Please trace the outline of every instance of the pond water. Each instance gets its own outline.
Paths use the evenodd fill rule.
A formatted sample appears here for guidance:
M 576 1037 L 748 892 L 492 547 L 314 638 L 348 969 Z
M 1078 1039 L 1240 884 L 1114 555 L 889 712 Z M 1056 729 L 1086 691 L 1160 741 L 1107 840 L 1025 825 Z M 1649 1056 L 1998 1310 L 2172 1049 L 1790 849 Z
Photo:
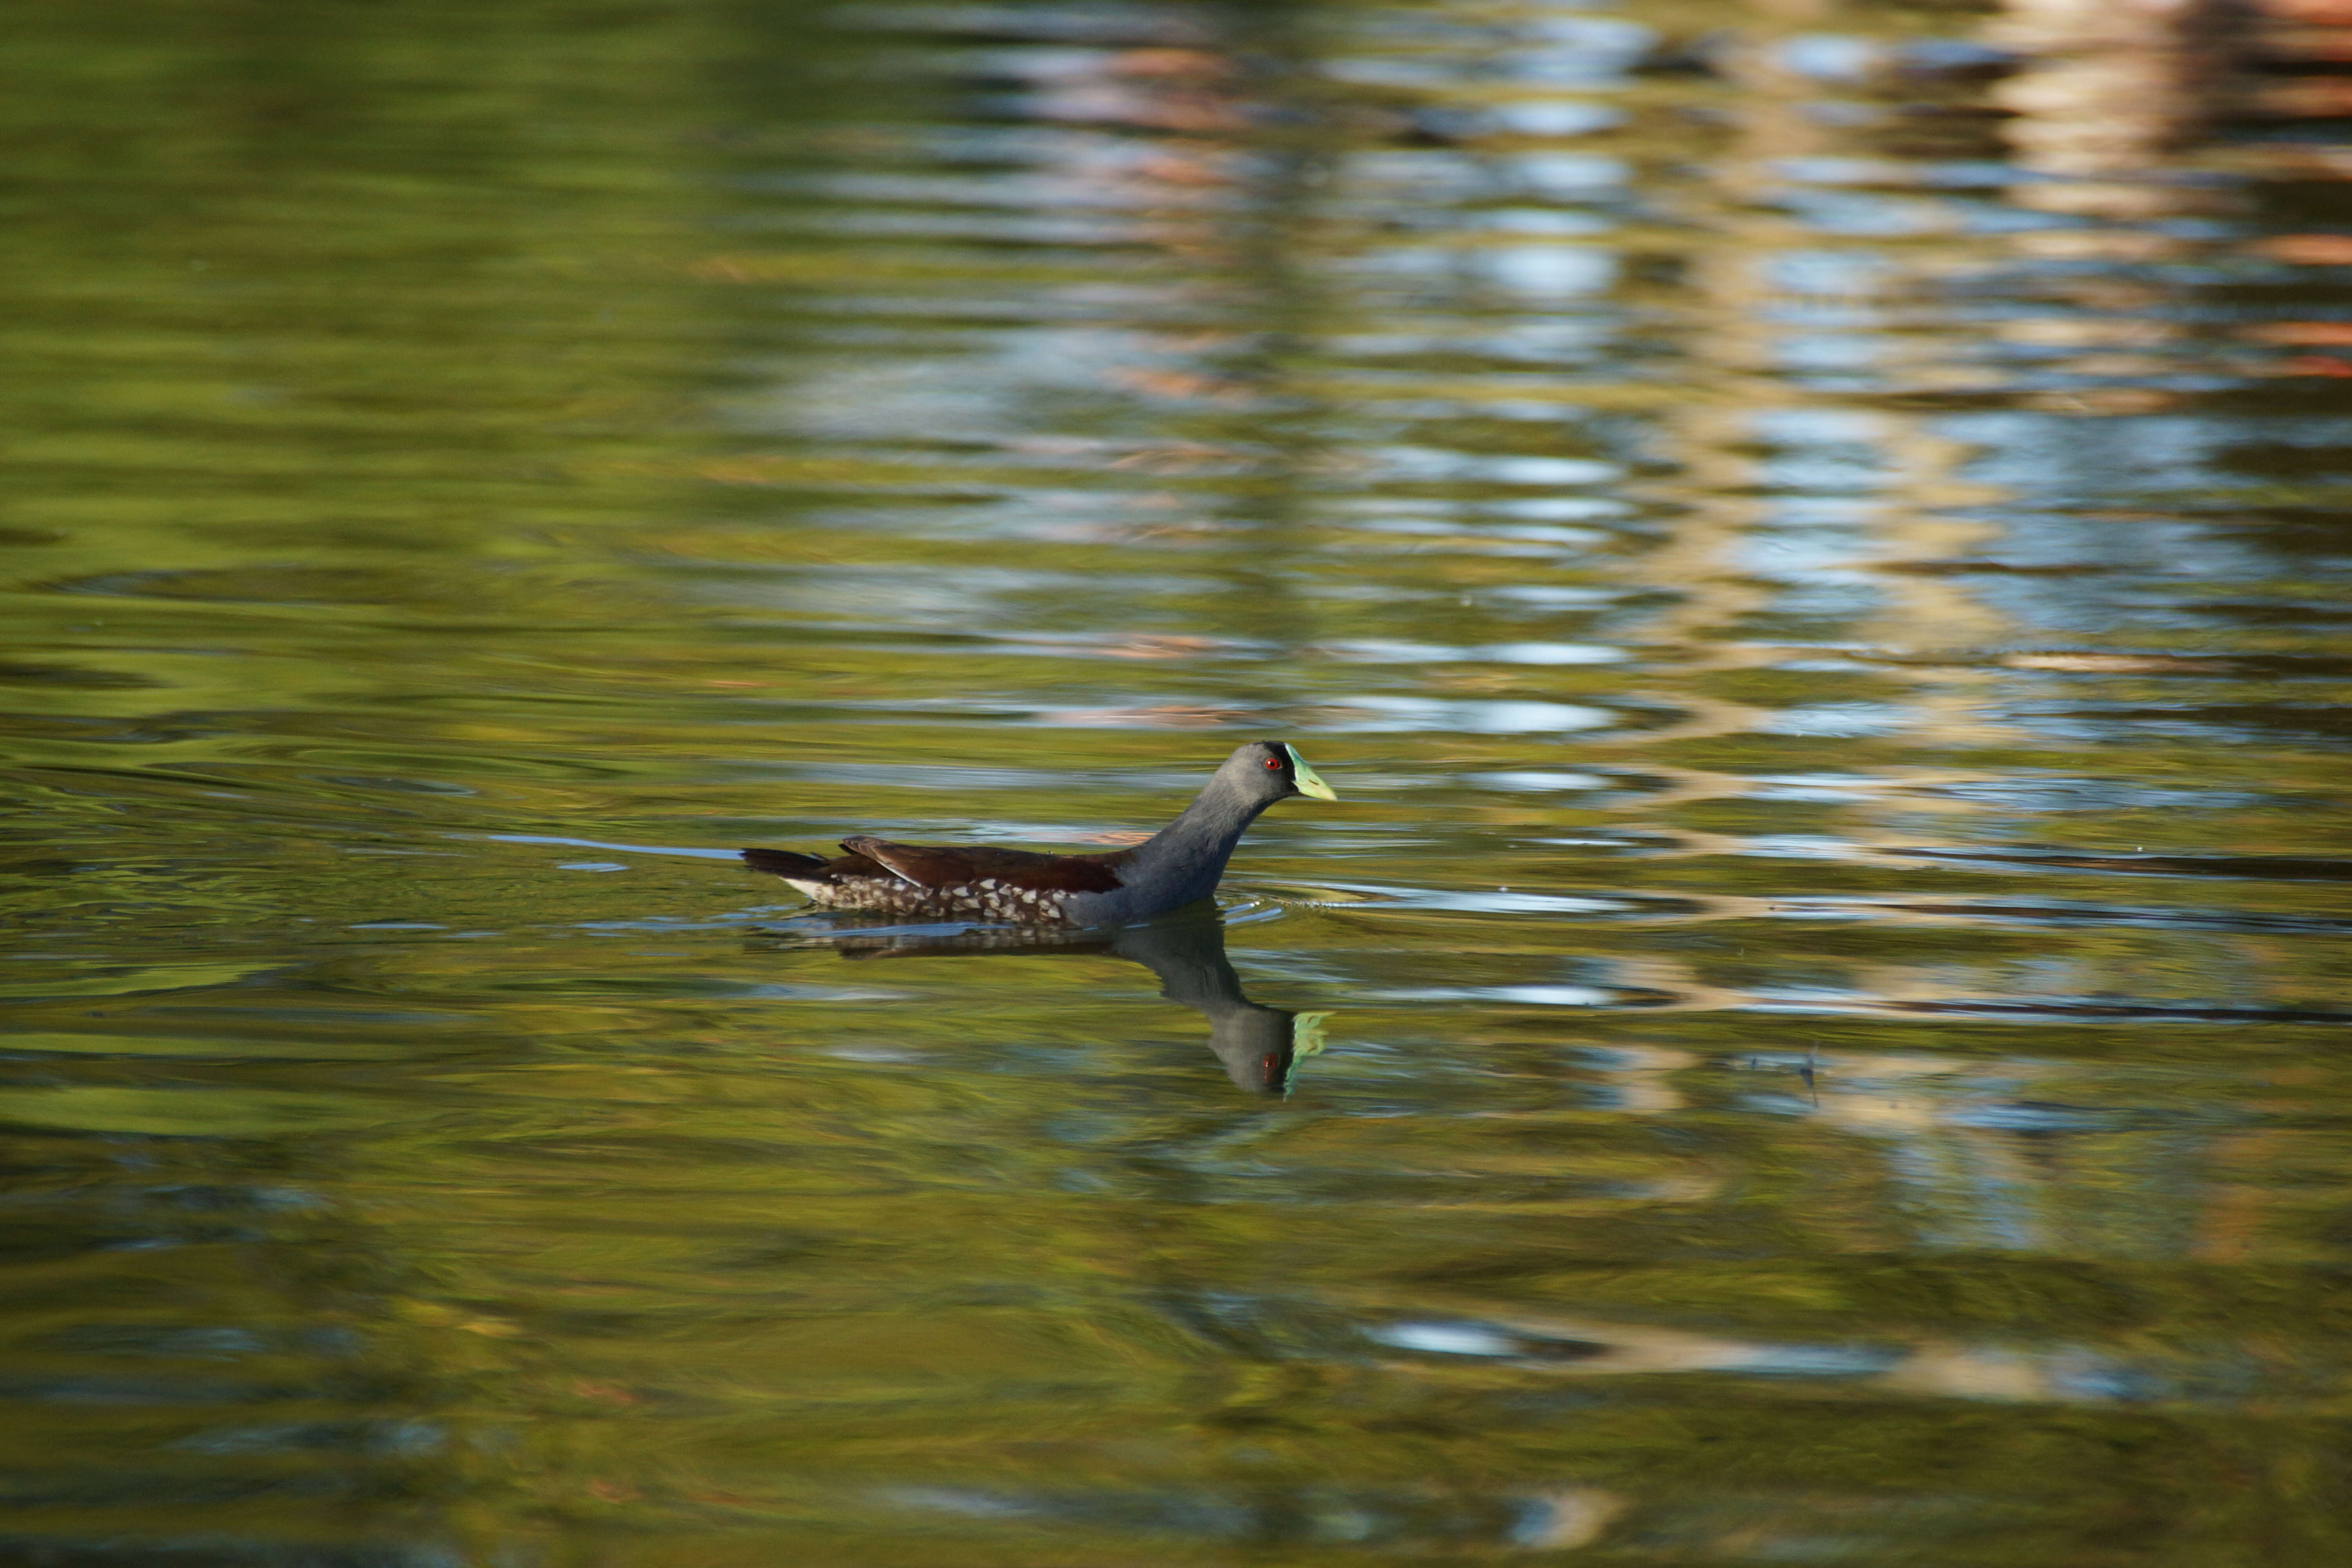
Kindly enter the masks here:
M 7 1037 L 1 1041 L 0 1555 L 26 1564 L 286 1568 L 1019 1568 L 1525 1561 L 2296 1565 L 2352 1561 L 2351 574 L 2352 120 L 2345 14 L 2281 2 L 2256 35 L 1972 5 L 1515 1 L 868 5 L 19 0 L 5 41 L 10 312 L 0 325 Z M 1054 943 L 814 913 L 733 849 L 885 837 L 1097 848 L 1166 820 L 1235 743 L 1293 740 L 1342 798 L 1280 805 L 1244 841 L 1211 917 Z

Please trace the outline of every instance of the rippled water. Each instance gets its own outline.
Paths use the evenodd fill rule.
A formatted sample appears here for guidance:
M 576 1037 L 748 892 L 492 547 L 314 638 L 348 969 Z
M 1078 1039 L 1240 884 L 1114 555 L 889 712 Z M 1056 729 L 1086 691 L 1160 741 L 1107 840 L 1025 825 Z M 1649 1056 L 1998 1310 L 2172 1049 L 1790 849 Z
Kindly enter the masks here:
M 0 378 L 7 778 L 0 1552 L 47 1568 L 1371 1563 L 1461 1560 L 2305 1565 L 2352 1560 L 2352 1123 L 2347 1123 L 2352 311 L 2346 17 L 2279 0 L 2234 77 L 2209 30 L 2074 36 L 2045 9 L 1423 4 L 289 5 L 24 2 L 15 17 Z M 1045 942 L 814 915 L 730 851 L 844 835 L 1095 847 L 1161 822 L 1248 736 L 1293 739 L 1344 798 L 1282 805 L 1249 837 L 1210 921 Z

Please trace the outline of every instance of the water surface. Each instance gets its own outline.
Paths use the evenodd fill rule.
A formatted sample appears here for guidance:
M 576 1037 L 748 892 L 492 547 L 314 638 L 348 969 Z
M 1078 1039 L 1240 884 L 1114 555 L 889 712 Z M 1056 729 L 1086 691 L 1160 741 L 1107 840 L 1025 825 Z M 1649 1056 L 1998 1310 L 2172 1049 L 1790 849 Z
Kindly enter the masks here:
M 13 1562 L 321 1568 L 1298 1564 L 1480 1561 L 2334 1564 L 2352 1554 L 2352 1124 L 2347 1120 L 2352 490 L 2352 152 L 2326 16 L 2266 22 L 2259 73 L 2207 81 L 2166 40 L 2073 40 L 2032 7 L 1415 5 L 144 4 L 106 11 L 28 0 L 13 28 L 1 382 L 6 795 L 0 1454 Z M 1165 820 L 1234 743 L 1294 740 L 1344 799 L 1280 806 L 1246 840 L 1213 916 L 1072 941 L 866 925 L 808 911 L 731 849 L 882 836 L 1095 848 Z M 2102 100 L 2085 61 L 2161 79 Z

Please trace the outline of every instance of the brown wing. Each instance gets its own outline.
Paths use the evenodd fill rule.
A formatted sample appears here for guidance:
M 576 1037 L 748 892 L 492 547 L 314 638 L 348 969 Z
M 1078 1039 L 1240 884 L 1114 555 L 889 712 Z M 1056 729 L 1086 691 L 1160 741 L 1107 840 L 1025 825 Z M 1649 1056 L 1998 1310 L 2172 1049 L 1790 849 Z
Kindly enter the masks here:
M 876 864 L 878 870 L 924 889 L 971 886 L 989 879 L 1009 887 L 1060 893 L 1109 892 L 1122 886 L 1113 868 L 1129 858 L 1129 850 L 1105 855 L 1062 856 L 987 847 L 910 846 L 859 836 L 841 841 L 846 856 Z M 837 859 L 830 865 L 836 875 L 851 869 Z

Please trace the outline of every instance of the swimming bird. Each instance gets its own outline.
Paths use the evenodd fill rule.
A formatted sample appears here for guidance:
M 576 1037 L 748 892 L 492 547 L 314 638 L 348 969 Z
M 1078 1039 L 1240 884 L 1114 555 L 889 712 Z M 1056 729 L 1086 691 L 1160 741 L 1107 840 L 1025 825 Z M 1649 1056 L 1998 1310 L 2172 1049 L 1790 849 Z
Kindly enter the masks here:
M 1046 925 L 1087 926 L 1143 920 L 1211 896 L 1242 834 L 1263 811 L 1279 800 L 1300 795 L 1328 801 L 1339 798 L 1290 744 L 1255 742 L 1236 748 L 1184 812 L 1149 841 L 1110 853 L 1059 855 L 993 847 L 904 845 L 866 836 L 846 837 L 836 858 L 761 847 L 743 849 L 740 857 L 752 868 L 779 876 L 821 906 L 895 914 Z

